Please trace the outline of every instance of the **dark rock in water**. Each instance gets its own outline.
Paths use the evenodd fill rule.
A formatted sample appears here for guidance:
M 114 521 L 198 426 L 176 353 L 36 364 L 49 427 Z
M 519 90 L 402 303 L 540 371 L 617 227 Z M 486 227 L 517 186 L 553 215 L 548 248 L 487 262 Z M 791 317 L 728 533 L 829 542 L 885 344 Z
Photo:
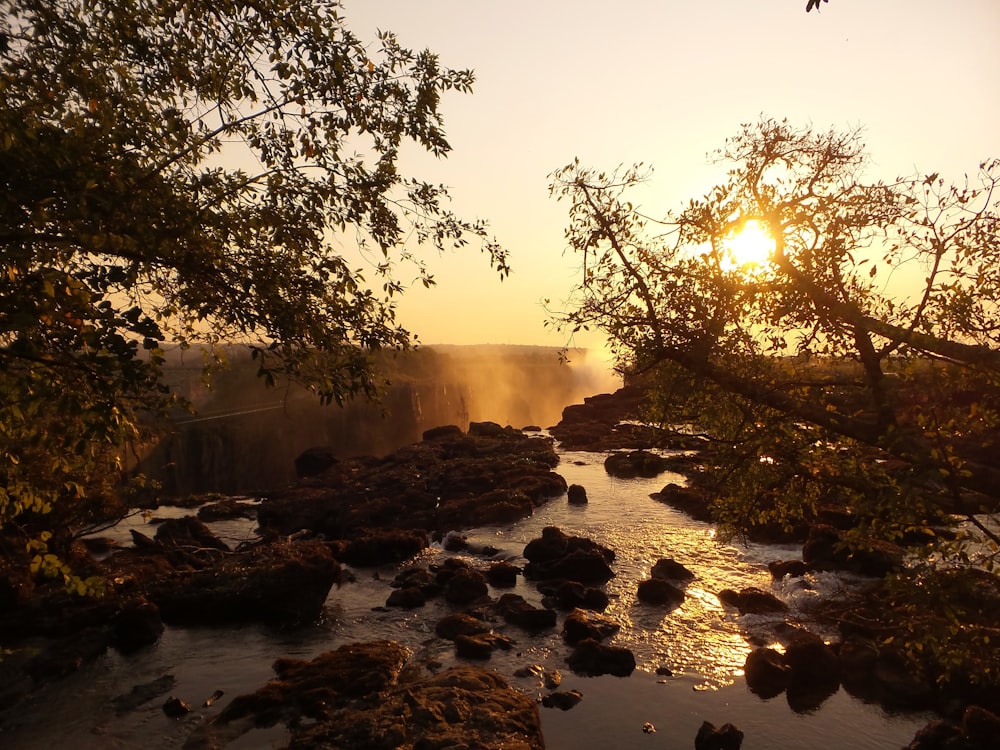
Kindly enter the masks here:
M 334 466 L 337 462 L 333 449 L 328 447 L 320 446 L 306 449 L 294 459 L 296 475 L 299 479 L 319 475 Z
M 581 609 L 575 609 L 567 615 L 564 621 L 562 634 L 564 641 L 572 645 L 588 638 L 598 641 L 602 641 L 616 634 L 620 629 L 620 625 L 610 618 L 592 611 Z
M 456 604 L 469 604 L 488 596 L 488 588 L 484 575 L 480 572 L 471 568 L 459 570 L 448 579 L 444 589 L 444 597 L 448 602 Z
M 471 436 L 496 437 L 503 435 L 506 430 L 513 430 L 513 428 L 505 428 L 497 423 L 488 421 L 482 422 L 469 422 L 468 433 Z
M 439 620 L 435 627 L 435 633 L 440 637 L 447 640 L 453 640 L 460 635 L 472 635 L 489 632 L 491 628 L 487 622 L 469 613 L 455 613 L 446 616 Z
M 649 495 L 653 499 L 662 502 L 684 512 L 693 519 L 707 523 L 712 521 L 711 506 L 711 498 L 698 488 L 686 487 L 673 483 L 668 483 L 659 492 Z
M 154 539 L 164 547 L 186 549 L 193 551 L 206 550 L 214 550 L 227 552 L 231 549 L 210 531 L 206 525 L 191 515 L 180 518 L 165 519 L 159 526 Z
M 721 727 L 717 728 L 706 720 L 701 726 L 695 738 L 695 750 L 739 750 L 744 737 L 743 733 L 731 724 L 725 724 Z
M 646 390 L 638 386 L 626 386 L 613 393 L 598 394 L 584 399 L 584 403 L 571 405 L 564 409 L 560 422 L 549 430 L 565 450 L 578 450 L 599 451 L 646 447 L 657 441 L 665 434 L 662 430 L 638 424 L 622 424 L 627 420 L 639 417 Z
M 749 587 L 737 592 L 730 589 L 725 589 L 719 592 L 718 597 L 722 603 L 737 608 L 741 615 L 779 613 L 788 611 L 788 606 L 774 595 L 754 587 Z
M 582 700 L 583 694 L 576 690 L 565 691 L 555 692 L 543 696 L 541 703 L 545 708 L 557 708 L 564 711 L 569 710 L 574 707 Z
M 774 580 L 781 580 L 785 577 L 800 577 L 805 575 L 808 571 L 808 567 L 804 561 L 798 560 L 789 560 L 787 561 L 777 560 L 769 563 L 768 568 Z
M 918 730 L 910 744 L 906 746 L 905 750 L 952 750 L 956 748 L 963 750 L 968 750 L 969 746 L 964 737 L 960 726 L 950 721 L 942 720 L 935 720 Z M 983 746 L 984 750 L 992 746 Z
M 162 705 L 162 710 L 168 717 L 177 718 L 184 716 L 192 711 L 192 707 L 184 701 L 172 696 Z
M 131 711 L 159 696 L 168 692 L 176 686 L 176 678 L 172 675 L 166 674 L 148 683 L 134 686 L 129 693 L 115 697 L 112 701 L 117 715 L 122 715 Z
M 491 585 L 497 588 L 512 588 L 516 586 L 517 582 L 517 576 L 521 571 L 517 566 L 505 561 L 499 561 L 491 564 L 485 574 L 488 581 Z
M 602 612 L 606 609 L 610 602 L 608 594 L 600 588 L 593 587 L 574 581 L 552 579 L 538 583 L 538 590 L 545 595 L 543 602 L 547 607 L 551 605 L 563 610 L 571 610 L 575 608 L 582 608 Z
M 655 563 L 650 573 L 651 578 L 672 581 L 689 581 L 694 580 L 695 574 L 688 570 L 685 566 L 671 558 L 662 558 Z
M 257 504 L 248 502 L 242 502 L 234 498 L 227 498 L 222 500 L 205 505 L 198 510 L 197 517 L 202 522 L 210 522 L 239 519 L 255 519 L 257 512 Z
M 291 623 L 310 621 L 318 617 L 331 586 L 339 581 L 340 568 L 325 545 L 319 542 L 257 544 L 244 552 L 229 555 L 214 567 L 201 570 L 176 572 L 160 577 L 143 587 L 147 598 L 158 606 L 165 622 L 184 624 L 218 624 L 240 622 Z
M 493 651 L 499 648 L 503 650 L 510 650 L 513 645 L 512 641 L 504 636 L 490 632 L 472 634 L 459 634 L 454 639 L 456 656 L 477 659 L 489 659 Z
M 811 569 L 828 570 L 844 570 L 875 577 L 883 577 L 901 568 L 905 552 L 897 545 L 877 539 L 871 539 L 866 542 L 867 548 L 848 549 L 843 543 L 842 533 L 832 525 L 816 524 L 811 527 L 802 551 L 803 562 Z
M 763 699 L 773 698 L 783 692 L 791 682 L 791 670 L 785 662 L 782 654 L 772 648 L 756 648 L 747 657 L 744 668 L 746 683 L 749 690 Z
M 360 567 L 372 567 L 404 561 L 421 552 L 427 545 L 426 535 L 418 531 L 387 529 L 378 529 L 366 532 L 349 542 L 340 555 L 341 559 L 348 564 Z
M 496 604 L 496 609 L 507 622 L 527 630 L 540 630 L 555 627 L 557 619 L 557 614 L 554 610 L 534 607 L 530 604 L 520 595 L 508 593 L 500 597 Z
M 184 745 L 190 750 L 205 750 L 226 745 L 253 727 L 267 727 L 283 721 L 291 733 L 290 747 L 396 748 L 505 747 L 539 750 L 544 747 L 537 707 L 532 698 L 510 688 L 498 673 L 470 665 L 460 665 L 430 676 L 420 668 L 402 669 L 409 653 L 395 642 L 379 641 L 341 647 L 307 662 L 283 659 L 275 663 L 277 678 L 251 695 L 238 696 L 213 720 L 207 718 Z
M 933 721 L 917 732 L 912 741 L 904 750 L 996 750 L 1000 741 L 1000 716 L 993 713 L 979 706 L 974 705 L 968 707 L 963 714 L 960 723 L 944 720 Z
M 588 676 L 598 676 L 606 674 L 623 677 L 631 674 L 635 669 L 636 665 L 633 653 L 627 648 L 602 644 L 592 639 L 586 639 L 577 643 L 573 651 L 567 659 L 570 668 L 577 674 Z
M 394 608 L 413 609 L 425 606 L 427 599 L 423 591 L 417 587 L 398 588 L 391 592 L 386 601 L 386 607 Z
M 790 669 L 790 681 L 786 689 L 786 696 L 789 706 L 798 713 L 807 713 L 815 710 L 829 697 L 836 693 L 840 685 L 840 665 L 836 652 L 817 635 L 801 630 L 786 645 L 783 661 Z
M 549 526 L 543 529 L 541 537 L 530 541 L 524 549 L 524 556 L 529 562 L 525 569 L 525 576 L 534 579 L 560 579 L 587 583 L 604 582 L 615 576 L 609 565 L 615 558 L 613 551 L 597 543 L 585 538 L 567 535 L 556 527 Z
M 583 505 L 588 503 L 588 499 L 586 489 L 582 486 L 577 484 L 573 484 L 568 487 L 568 503 L 574 505 Z
M 613 453 L 607 457 L 604 464 L 606 472 L 610 475 L 621 478 L 632 478 L 637 477 L 652 478 L 669 469 L 669 463 L 665 458 L 645 450 L 637 450 L 626 453 Z
M 664 605 L 671 604 L 676 606 L 683 602 L 685 596 L 683 591 L 666 580 L 658 578 L 640 581 L 637 590 L 637 598 L 644 603 L 655 605 Z
M 121 651 L 127 653 L 137 650 L 141 647 L 155 643 L 163 633 L 164 627 L 158 607 L 144 598 L 138 598 L 127 601 L 111 620 L 112 638 L 112 645 Z
M 417 566 L 404 569 L 397 574 L 391 583 L 394 588 L 415 588 L 419 589 L 424 593 L 426 597 L 431 597 L 439 593 L 441 587 L 436 577 L 431 571 L 426 568 Z

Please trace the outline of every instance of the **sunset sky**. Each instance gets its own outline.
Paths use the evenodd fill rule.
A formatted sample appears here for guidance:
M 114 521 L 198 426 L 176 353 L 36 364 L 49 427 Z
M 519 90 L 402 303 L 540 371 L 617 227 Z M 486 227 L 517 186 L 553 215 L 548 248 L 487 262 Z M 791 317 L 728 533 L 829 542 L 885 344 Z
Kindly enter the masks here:
M 344 0 L 348 24 L 361 38 L 374 40 L 376 29 L 394 30 L 403 46 L 437 52 L 444 66 L 475 69 L 477 80 L 473 95 L 449 94 L 442 104 L 453 153 L 443 162 L 413 153 L 403 162 L 404 171 L 451 187 L 454 210 L 462 216 L 487 218 L 498 240 L 509 249 L 513 275 L 501 283 L 478 252 L 451 254 L 429 260 L 439 285 L 429 291 L 411 288 L 400 304 L 401 321 L 427 343 L 567 344 L 567 336 L 544 329 L 543 298 L 558 308 L 578 278 L 578 260 L 563 251 L 566 206 L 548 197 L 548 174 L 578 157 L 583 165 L 604 169 L 642 161 L 656 170 L 642 208 L 658 216 L 709 190 L 724 168 L 706 158 L 743 124 L 768 116 L 825 129 L 863 127 L 876 178 L 936 172 L 956 181 L 988 157 L 1000 157 L 1000 3 L 996 0 L 833 0 L 807 15 L 804 0 L 619 0 L 613 3 L 584 0 Z M 576 345 L 593 346 L 597 339 L 577 337 Z

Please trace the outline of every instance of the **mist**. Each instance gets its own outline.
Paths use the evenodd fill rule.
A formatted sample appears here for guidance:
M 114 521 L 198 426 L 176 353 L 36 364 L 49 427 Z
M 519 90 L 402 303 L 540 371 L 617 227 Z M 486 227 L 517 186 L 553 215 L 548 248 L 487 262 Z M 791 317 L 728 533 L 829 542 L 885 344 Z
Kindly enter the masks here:
M 321 405 L 315 395 L 296 385 L 266 389 L 256 377 L 256 365 L 245 350 L 230 351 L 230 367 L 214 377 L 210 388 L 202 380 L 201 361 L 171 363 L 166 376 L 174 389 L 194 404 L 198 413 L 174 416 L 161 438 L 143 450 L 135 469 L 160 482 L 165 494 L 178 496 L 207 493 L 254 494 L 283 487 L 295 481 L 294 458 L 310 447 L 326 447 L 337 459 L 358 455 L 382 456 L 402 446 L 419 441 L 424 430 L 450 423 L 466 429 L 470 421 L 490 421 L 517 427 L 547 427 L 559 421 L 563 408 L 593 394 L 614 390 L 622 384 L 601 351 L 572 350 L 566 363 L 561 362 L 558 347 L 477 345 L 425 347 L 386 358 L 383 369 L 391 384 L 378 404 L 357 400 L 342 407 Z

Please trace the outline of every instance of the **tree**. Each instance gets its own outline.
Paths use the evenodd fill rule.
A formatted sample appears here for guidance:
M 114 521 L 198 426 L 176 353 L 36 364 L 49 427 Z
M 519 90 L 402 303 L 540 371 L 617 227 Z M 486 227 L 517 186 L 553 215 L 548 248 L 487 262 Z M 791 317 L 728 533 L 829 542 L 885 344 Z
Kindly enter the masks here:
M 626 194 L 649 176 L 641 167 L 600 174 L 574 163 L 553 175 L 552 192 L 570 202 L 569 246 L 582 256 L 584 273 L 577 304 L 560 321 L 571 328 L 595 327 L 607 333 L 625 374 L 655 383 L 663 421 L 690 420 L 706 432 L 717 468 L 715 513 L 729 531 L 744 532 L 776 523 L 786 528 L 816 519 L 823 507 L 834 505 L 853 514 L 855 543 L 928 537 L 957 512 L 969 527 L 955 553 L 992 566 L 1000 542 L 987 515 L 1000 511 L 1000 475 L 995 464 L 1000 416 L 1000 259 L 997 191 L 1000 163 L 988 160 L 963 185 L 950 186 L 936 174 L 887 182 L 865 180 L 866 154 L 858 132 L 819 132 L 768 119 L 744 127 L 716 156 L 731 165 L 724 181 L 709 194 L 655 220 L 628 201 Z M 742 263 L 734 248 L 748 226 L 764 233 L 771 244 L 769 259 L 756 265 Z
M 408 239 L 442 249 L 479 241 L 502 277 L 507 271 L 505 252 L 489 239 L 483 222 L 462 220 L 449 211 L 445 188 L 399 174 L 396 161 L 409 143 L 443 157 L 449 150 L 439 106 L 444 91 L 470 92 L 474 74 L 442 67 L 434 53 L 406 50 L 391 33 L 379 33 L 377 49 L 364 44 L 352 33 L 335 0 L 0 0 L 0 447 L 0 536 L 32 549 L 34 568 L 67 574 L 49 547 L 68 531 L 105 513 L 110 492 L 120 474 L 123 445 L 138 434 L 144 418 L 173 402 L 161 372 L 166 343 L 210 348 L 219 342 L 242 342 L 251 347 L 265 382 L 284 374 L 307 382 L 325 402 L 373 394 L 379 385 L 369 354 L 408 346 L 412 337 L 394 318 L 394 300 L 408 277 L 429 286 L 434 280 Z

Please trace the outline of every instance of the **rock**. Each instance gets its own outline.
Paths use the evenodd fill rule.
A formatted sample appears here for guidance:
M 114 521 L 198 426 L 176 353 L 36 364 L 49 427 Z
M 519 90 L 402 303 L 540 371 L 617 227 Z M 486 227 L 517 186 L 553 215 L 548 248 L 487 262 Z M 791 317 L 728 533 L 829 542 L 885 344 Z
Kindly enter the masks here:
M 731 724 L 726 724 L 719 728 L 706 721 L 701 726 L 695 738 L 695 750 L 739 750 L 744 737 L 743 733 Z
M 964 735 L 972 742 L 974 747 L 985 748 L 990 747 L 991 743 L 994 747 L 1000 738 L 1000 716 L 979 706 L 968 706 L 962 717 L 962 727 Z
M 666 580 L 658 578 L 653 578 L 646 580 L 640 581 L 637 590 L 637 598 L 644 603 L 655 605 L 679 605 L 684 599 L 684 592 Z
M 248 502 L 242 502 L 234 498 L 227 498 L 205 505 L 198 510 L 197 515 L 198 520 L 205 522 L 240 519 L 255 519 L 257 512 L 257 504 Z
M 165 674 L 153 681 L 139 685 L 134 686 L 129 693 L 115 697 L 112 701 L 116 714 L 120 716 L 130 712 L 157 697 L 172 690 L 176 685 L 176 679 L 173 675 Z
M 804 575 L 808 572 L 808 567 L 804 561 L 798 560 L 789 560 L 787 561 L 777 560 L 769 563 L 768 568 L 774 580 L 778 581 L 787 576 L 792 577 L 800 577 Z
M 471 567 L 463 570 L 459 570 L 449 577 L 444 589 L 444 598 L 449 602 L 455 604 L 469 604 L 488 596 L 488 588 L 484 575 Z
M 618 478 L 632 478 L 637 477 L 652 478 L 667 470 L 669 463 L 665 458 L 645 450 L 636 450 L 625 453 L 613 453 L 606 458 L 604 465 L 607 473 Z
M 425 606 L 427 600 L 423 591 L 417 587 L 398 588 L 391 592 L 386 601 L 386 607 L 391 607 L 407 609 L 413 609 Z
M 517 566 L 505 561 L 498 561 L 491 564 L 485 574 L 486 578 L 490 585 L 496 588 L 512 588 L 516 586 L 517 582 L 517 576 L 521 571 Z
M 760 614 L 781 613 L 789 611 L 787 605 L 772 594 L 754 587 L 749 587 L 737 592 L 730 589 L 725 589 L 719 592 L 718 597 L 722 603 L 736 608 L 741 615 L 752 614 Z
M 634 670 L 636 665 L 633 653 L 627 648 L 602 644 L 592 639 L 586 639 L 577 643 L 567 660 L 570 667 L 577 674 L 589 676 L 598 676 L 606 674 L 623 677 L 631 674 Z
M 419 531 L 408 530 L 382 529 L 368 531 L 348 543 L 341 554 L 341 559 L 348 564 L 360 567 L 372 567 L 401 562 L 413 557 L 427 546 L 427 536 Z
M 422 433 L 422 441 L 432 441 L 442 439 L 449 439 L 460 438 L 465 435 L 457 425 L 445 425 L 432 428 L 427 430 Z
M 191 712 L 192 708 L 189 704 L 184 701 L 172 696 L 162 705 L 162 710 L 168 717 L 175 718 L 179 718 Z
M 473 634 L 459 634 L 454 639 L 456 655 L 460 657 L 478 659 L 489 659 L 493 651 L 498 648 L 505 650 L 511 650 L 513 643 L 507 637 L 490 632 Z
M 615 576 L 609 565 L 614 559 L 614 552 L 607 548 L 588 539 L 567 535 L 556 527 L 545 527 L 541 537 L 530 541 L 524 549 L 524 557 L 529 561 L 525 568 L 525 576 L 534 579 L 559 579 L 575 581 L 582 583 L 602 583 Z
M 471 665 L 459 665 L 430 676 L 417 666 L 403 671 L 408 652 L 398 644 L 386 640 L 340 647 L 306 662 L 284 658 L 275 663 L 277 678 L 252 694 L 235 697 L 215 719 L 207 718 L 191 736 L 184 747 L 194 750 L 225 746 L 253 727 L 267 727 L 283 721 L 290 730 L 290 747 L 352 747 L 388 750 L 392 748 L 507 747 L 518 750 L 541 750 L 544 746 L 537 706 L 531 698 L 510 688 L 498 673 Z
M 944 720 L 933 721 L 918 731 L 905 750 L 995 750 L 1000 736 L 1000 717 L 984 708 L 974 705 L 968 707 L 963 714 L 960 724 Z
M 438 582 L 436 576 L 426 568 L 415 566 L 404 569 L 396 575 L 391 584 L 395 588 L 416 588 L 422 591 L 427 598 L 431 597 L 440 592 L 441 586 Z
M 568 502 L 572 505 L 583 505 L 588 503 L 588 499 L 586 490 L 583 486 L 576 484 L 568 486 Z
M 600 588 L 585 586 L 580 582 L 554 579 L 540 582 L 538 586 L 539 591 L 544 594 L 543 603 L 547 606 L 554 606 L 563 610 L 571 610 L 578 607 L 600 612 L 604 611 L 610 603 L 608 594 Z
M 791 670 L 785 663 L 782 654 L 773 649 L 761 647 L 753 650 L 747 657 L 744 667 L 745 680 L 749 690 L 763 699 L 773 698 L 783 692 L 791 682 Z
M 309 622 L 319 616 L 330 589 L 340 579 L 340 568 L 325 545 L 319 542 L 277 542 L 255 545 L 245 552 L 228 555 L 216 566 L 201 570 L 176 572 L 159 577 L 142 588 L 146 597 L 158 606 L 163 620 L 169 623 L 209 625 L 239 622 L 261 622 L 279 624 Z
M 447 640 L 453 640 L 459 635 L 474 635 L 491 631 L 490 625 L 481 619 L 467 613 L 454 613 L 446 616 L 439 620 L 435 627 L 435 633 L 440 637 Z
M 840 685 L 840 667 L 837 655 L 819 636 L 805 631 L 799 631 L 786 646 L 783 661 L 790 669 L 790 680 L 786 690 L 786 698 L 790 707 L 798 713 L 807 713 L 815 710 L 829 697 L 836 693 Z
M 155 541 L 164 547 L 173 548 L 189 548 L 196 551 L 206 549 L 227 552 L 231 549 L 210 531 L 206 525 L 193 516 L 185 516 L 181 518 L 173 518 L 162 521 L 158 527 L 155 536 Z
M 683 565 L 670 558 L 662 558 L 655 563 L 650 573 L 651 578 L 672 581 L 689 581 L 694 580 L 695 575 Z
M 337 461 L 332 448 L 320 446 L 309 448 L 298 455 L 294 460 L 296 475 L 299 479 L 319 475 L 335 465 Z
M 803 562 L 813 569 L 828 570 L 845 570 L 873 577 L 883 577 L 899 569 L 902 564 L 905 552 L 897 545 L 877 539 L 869 539 L 861 546 L 850 549 L 843 543 L 842 533 L 833 526 L 825 524 L 816 524 L 811 527 L 806 541 L 803 545 L 802 556 Z
M 620 629 L 620 625 L 610 618 L 592 611 L 581 609 L 574 609 L 564 620 L 562 635 L 565 642 L 572 645 L 588 638 L 598 641 L 602 641 L 616 634 Z
M 557 708 L 564 711 L 569 710 L 574 707 L 582 700 L 583 694 L 576 690 L 569 690 L 571 691 L 555 692 L 543 696 L 541 702 L 544 707 L 551 708 Z
M 642 729 L 643 733 L 647 734 L 651 734 L 656 732 L 655 726 L 650 722 L 644 722 Z
M 496 605 L 496 609 L 507 622 L 527 630 L 540 630 L 555 627 L 557 619 L 557 613 L 553 610 L 545 608 L 538 608 L 531 605 L 520 595 L 508 593 L 500 597 Z
M 115 615 L 111 621 L 112 637 L 111 644 L 123 653 L 129 653 L 156 642 L 165 630 L 158 606 L 143 598 L 128 600 Z
M 652 499 L 662 502 L 684 512 L 692 518 L 696 520 L 708 523 L 712 521 L 711 506 L 711 500 L 702 490 L 692 487 L 686 487 L 673 483 L 669 483 L 658 492 L 650 495 Z

